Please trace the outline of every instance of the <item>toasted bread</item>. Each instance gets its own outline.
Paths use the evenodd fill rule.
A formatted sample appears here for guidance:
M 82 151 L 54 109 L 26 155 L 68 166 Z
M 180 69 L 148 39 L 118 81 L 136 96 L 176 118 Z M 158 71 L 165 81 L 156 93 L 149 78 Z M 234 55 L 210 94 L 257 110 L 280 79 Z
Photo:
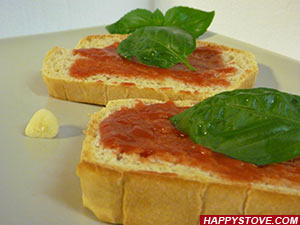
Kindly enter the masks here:
M 254 55 L 248 52 L 202 41 L 197 41 L 197 47 L 205 47 L 216 48 L 222 52 L 221 56 L 225 64 L 225 66 L 235 68 L 235 71 L 227 74 L 224 79 L 223 72 L 214 71 L 212 77 L 214 80 L 225 79 L 228 85 L 220 84 L 213 84 L 208 80 L 202 84 L 187 83 L 179 80 L 175 80 L 171 77 L 167 77 L 160 79 L 147 78 L 137 75 L 129 77 L 123 76 L 118 73 L 101 73 L 83 78 L 74 77 L 70 75 L 70 68 L 78 59 L 82 59 L 85 57 L 74 53 L 73 49 L 68 49 L 55 47 L 48 52 L 43 62 L 42 75 L 51 96 L 61 99 L 79 102 L 83 102 L 104 105 L 110 100 L 118 99 L 135 98 L 154 99 L 167 101 L 168 100 L 201 100 L 221 92 L 241 88 L 250 88 L 254 86 L 258 69 Z M 76 49 L 89 48 L 103 48 L 117 42 L 123 41 L 128 35 L 118 35 L 99 35 L 89 36 L 78 42 Z M 120 65 L 114 65 L 116 68 Z M 123 85 L 128 83 L 131 85 Z
M 122 115 L 125 109 L 134 109 L 135 114 L 139 114 L 138 104 L 149 106 L 156 104 L 160 105 L 167 104 L 157 100 L 117 100 L 109 102 L 107 106 L 100 111 L 93 114 L 86 131 L 86 137 L 83 144 L 80 164 L 77 169 L 77 173 L 81 181 L 83 205 L 93 211 L 99 220 L 115 223 L 121 223 L 127 225 L 141 224 L 146 225 L 195 225 L 199 224 L 200 215 L 211 214 L 231 215 L 268 214 L 300 214 L 300 187 L 299 162 L 269 165 L 262 167 L 232 159 L 206 149 L 204 154 L 212 154 L 212 160 L 198 164 L 192 164 L 196 159 L 184 152 L 177 155 L 170 152 L 163 146 L 159 153 L 149 156 L 143 153 L 147 148 L 138 147 L 132 152 L 126 152 L 122 146 L 106 147 L 102 139 L 106 134 L 101 132 L 100 126 L 106 121 L 106 127 L 112 128 L 113 118 L 123 124 L 125 122 L 116 115 Z M 169 143 L 167 138 L 150 126 L 151 131 L 155 137 L 148 141 L 161 139 L 162 143 Z M 180 107 L 189 107 L 193 105 L 194 101 L 179 101 L 174 103 Z M 131 139 L 119 128 L 111 131 L 117 136 L 124 136 Z M 137 137 L 133 136 L 131 141 L 126 140 L 126 147 L 136 143 Z M 134 125 L 127 121 L 128 129 L 133 129 Z M 191 144 L 191 151 L 196 144 Z M 188 161 L 183 161 L 186 156 Z M 157 122 L 154 120 L 149 124 Z M 161 116 L 166 120 L 165 116 Z

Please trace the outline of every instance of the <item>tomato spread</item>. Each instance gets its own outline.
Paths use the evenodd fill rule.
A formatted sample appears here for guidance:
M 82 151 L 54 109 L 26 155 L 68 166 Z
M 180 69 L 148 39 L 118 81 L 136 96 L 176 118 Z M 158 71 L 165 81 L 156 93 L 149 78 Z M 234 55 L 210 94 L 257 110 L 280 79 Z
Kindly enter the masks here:
M 120 153 L 131 154 L 139 154 L 143 160 L 153 159 L 157 159 L 177 164 L 200 168 L 206 171 L 211 171 L 219 176 L 228 178 L 232 180 L 245 181 L 255 181 L 259 180 L 271 184 L 280 180 L 300 183 L 300 157 L 288 162 L 275 164 L 259 167 L 253 164 L 240 161 L 212 151 L 198 144 L 193 143 L 190 138 L 179 131 L 173 126 L 169 120 L 170 117 L 187 109 L 183 107 L 178 107 L 172 102 L 158 104 L 146 105 L 141 102 L 132 108 L 123 108 L 119 111 L 114 112 L 100 123 L 99 128 L 101 135 L 100 142 L 107 148 L 118 149 Z
M 75 60 L 75 61 L 71 66 L 69 71 L 71 76 L 83 79 L 98 74 L 106 74 L 130 77 L 141 77 L 147 79 L 154 79 L 161 80 L 169 77 L 182 82 L 187 83 L 195 84 L 203 86 L 217 85 L 221 85 L 225 86 L 230 84 L 226 78 L 226 77 L 236 71 L 236 68 L 226 66 L 223 60 L 221 50 L 211 47 L 198 47 L 188 58 L 189 63 L 197 70 L 195 71 L 190 71 L 184 64 L 180 63 L 168 69 L 145 65 L 135 60 L 128 60 L 120 56 L 117 52 L 118 42 L 104 48 L 74 49 L 73 54 L 82 56 Z

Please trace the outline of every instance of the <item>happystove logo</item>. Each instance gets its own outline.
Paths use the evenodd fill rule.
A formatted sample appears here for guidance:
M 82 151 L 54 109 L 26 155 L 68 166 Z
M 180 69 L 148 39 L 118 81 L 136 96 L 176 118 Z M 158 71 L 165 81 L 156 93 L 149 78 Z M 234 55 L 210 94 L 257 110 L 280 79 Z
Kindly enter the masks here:
M 244 216 L 222 215 L 201 215 L 200 218 L 200 225 L 283 225 L 296 224 L 300 224 L 300 220 L 299 218 L 300 216 L 290 215 L 283 215 L 279 216 L 275 215 L 263 215 L 265 216 L 259 215 Z

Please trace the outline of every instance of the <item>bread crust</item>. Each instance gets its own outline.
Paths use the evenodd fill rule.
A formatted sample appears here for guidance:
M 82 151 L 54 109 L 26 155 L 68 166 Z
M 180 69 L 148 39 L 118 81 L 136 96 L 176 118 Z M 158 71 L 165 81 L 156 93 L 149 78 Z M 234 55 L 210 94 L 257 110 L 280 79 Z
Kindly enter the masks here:
M 82 187 L 83 203 L 87 208 L 91 209 L 100 220 L 113 223 L 121 223 L 127 225 L 164 225 L 168 224 L 193 225 L 199 224 L 200 215 L 248 215 L 281 214 L 300 215 L 300 191 L 296 189 L 293 193 L 286 190 L 264 187 L 246 182 L 240 183 L 215 179 L 213 180 L 203 177 L 197 179 L 186 177 L 174 172 L 166 172 L 148 171 L 141 169 L 132 169 L 129 161 L 126 167 L 118 166 L 105 157 L 103 146 L 95 146 L 95 142 L 100 142 L 97 138 L 98 128 L 101 121 L 115 111 L 120 109 L 123 106 L 132 107 L 138 102 L 135 100 L 119 100 L 110 102 L 107 107 L 96 113 L 92 117 L 86 132 L 86 138 L 83 145 L 81 161 L 77 169 L 77 173 L 80 178 Z M 192 105 L 192 101 L 176 102 L 176 104 L 182 106 Z M 153 100 L 142 100 L 147 104 L 160 102 Z M 99 157 L 95 156 L 100 153 Z
M 82 194 L 83 205 L 93 211 L 96 216 L 99 220 L 105 221 L 113 223 L 123 223 L 123 215 L 122 211 L 123 201 L 123 175 L 121 172 L 94 164 L 83 162 L 77 167 L 77 173 L 81 178 L 81 186 L 83 191 Z
M 80 79 L 71 79 L 58 77 L 49 75 L 49 62 L 51 62 L 51 57 L 54 57 L 59 48 L 55 47 L 48 52 L 44 60 L 42 72 L 42 76 L 46 85 L 50 96 L 65 100 L 103 105 L 106 105 L 108 101 L 118 99 L 136 98 L 151 99 L 155 99 L 165 101 L 172 100 L 172 101 L 189 99 L 201 101 L 206 98 L 214 95 L 222 91 L 226 91 L 241 88 L 252 88 L 255 84 L 258 68 L 254 56 L 250 53 L 244 51 L 210 43 L 201 41 L 197 41 L 197 46 L 212 46 L 217 47 L 222 50 L 231 51 L 242 54 L 248 57 L 249 61 L 249 69 L 242 75 L 238 81 L 226 87 L 220 87 L 210 90 L 202 90 L 201 85 L 197 91 L 177 90 L 173 88 L 161 86 L 162 87 L 140 87 L 133 82 L 132 85 L 113 84 L 101 81 L 86 80 Z M 128 35 L 115 35 L 108 34 L 104 35 L 94 35 L 86 37 L 79 41 L 76 48 L 104 47 L 118 41 L 125 39 Z
M 125 99 L 137 98 L 148 99 L 154 99 L 163 101 L 194 100 L 200 101 L 212 96 L 219 92 L 194 93 L 181 91 L 176 92 L 172 89 L 137 88 L 136 86 L 108 85 L 101 82 L 89 82 L 61 80 L 45 76 L 42 76 L 47 87 L 49 95 L 59 99 L 77 102 L 88 103 L 102 105 L 106 105 L 110 100 Z M 240 89 L 253 87 L 256 78 L 256 74 L 252 73 L 248 74 L 238 87 L 232 87 L 228 90 Z

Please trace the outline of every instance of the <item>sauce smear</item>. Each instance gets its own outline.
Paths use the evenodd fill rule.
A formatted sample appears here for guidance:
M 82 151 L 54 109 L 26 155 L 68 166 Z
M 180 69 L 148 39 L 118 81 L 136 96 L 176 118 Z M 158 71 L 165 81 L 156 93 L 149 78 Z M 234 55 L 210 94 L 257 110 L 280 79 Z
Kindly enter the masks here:
M 229 81 L 226 79 L 228 75 L 235 72 L 237 68 L 226 66 L 223 60 L 221 50 L 211 47 L 198 47 L 188 58 L 189 63 L 197 70 L 195 71 L 190 71 L 184 64 L 180 63 L 168 69 L 145 65 L 135 60 L 129 60 L 125 59 L 118 54 L 117 51 L 118 42 L 104 48 L 74 49 L 72 54 L 83 56 L 75 60 L 75 61 L 71 66 L 69 71 L 71 76 L 83 79 L 98 74 L 106 74 L 130 77 L 140 77 L 148 79 L 153 79 L 162 80 L 169 77 L 182 82 L 204 86 L 217 85 L 221 85 L 225 86 L 229 85 Z
M 253 181 L 258 180 L 275 184 L 279 181 L 291 182 L 300 185 L 300 157 L 288 162 L 268 165 L 260 167 L 253 164 L 230 158 L 220 153 L 214 152 L 198 144 L 193 143 L 190 138 L 179 131 L 172 125 L 168 118 L 187 109 L 183 107 L 178 107 L 172 102 L 158 104 L 146 105 L 140 102 L 134 107 L 129 109 L 124 107 L 119 111 L 115 112 L 103 120 L 99 126 L 101 134 L 100 143 L 106 148 L 118 149 L 120 153 L 131 154 L 139 154 L 142 158 L 149 159 L 158 159 L 173 163 L 200 168 L 206 171 L 211 171 L 221 176 L 232 180 L 245 181 Z

